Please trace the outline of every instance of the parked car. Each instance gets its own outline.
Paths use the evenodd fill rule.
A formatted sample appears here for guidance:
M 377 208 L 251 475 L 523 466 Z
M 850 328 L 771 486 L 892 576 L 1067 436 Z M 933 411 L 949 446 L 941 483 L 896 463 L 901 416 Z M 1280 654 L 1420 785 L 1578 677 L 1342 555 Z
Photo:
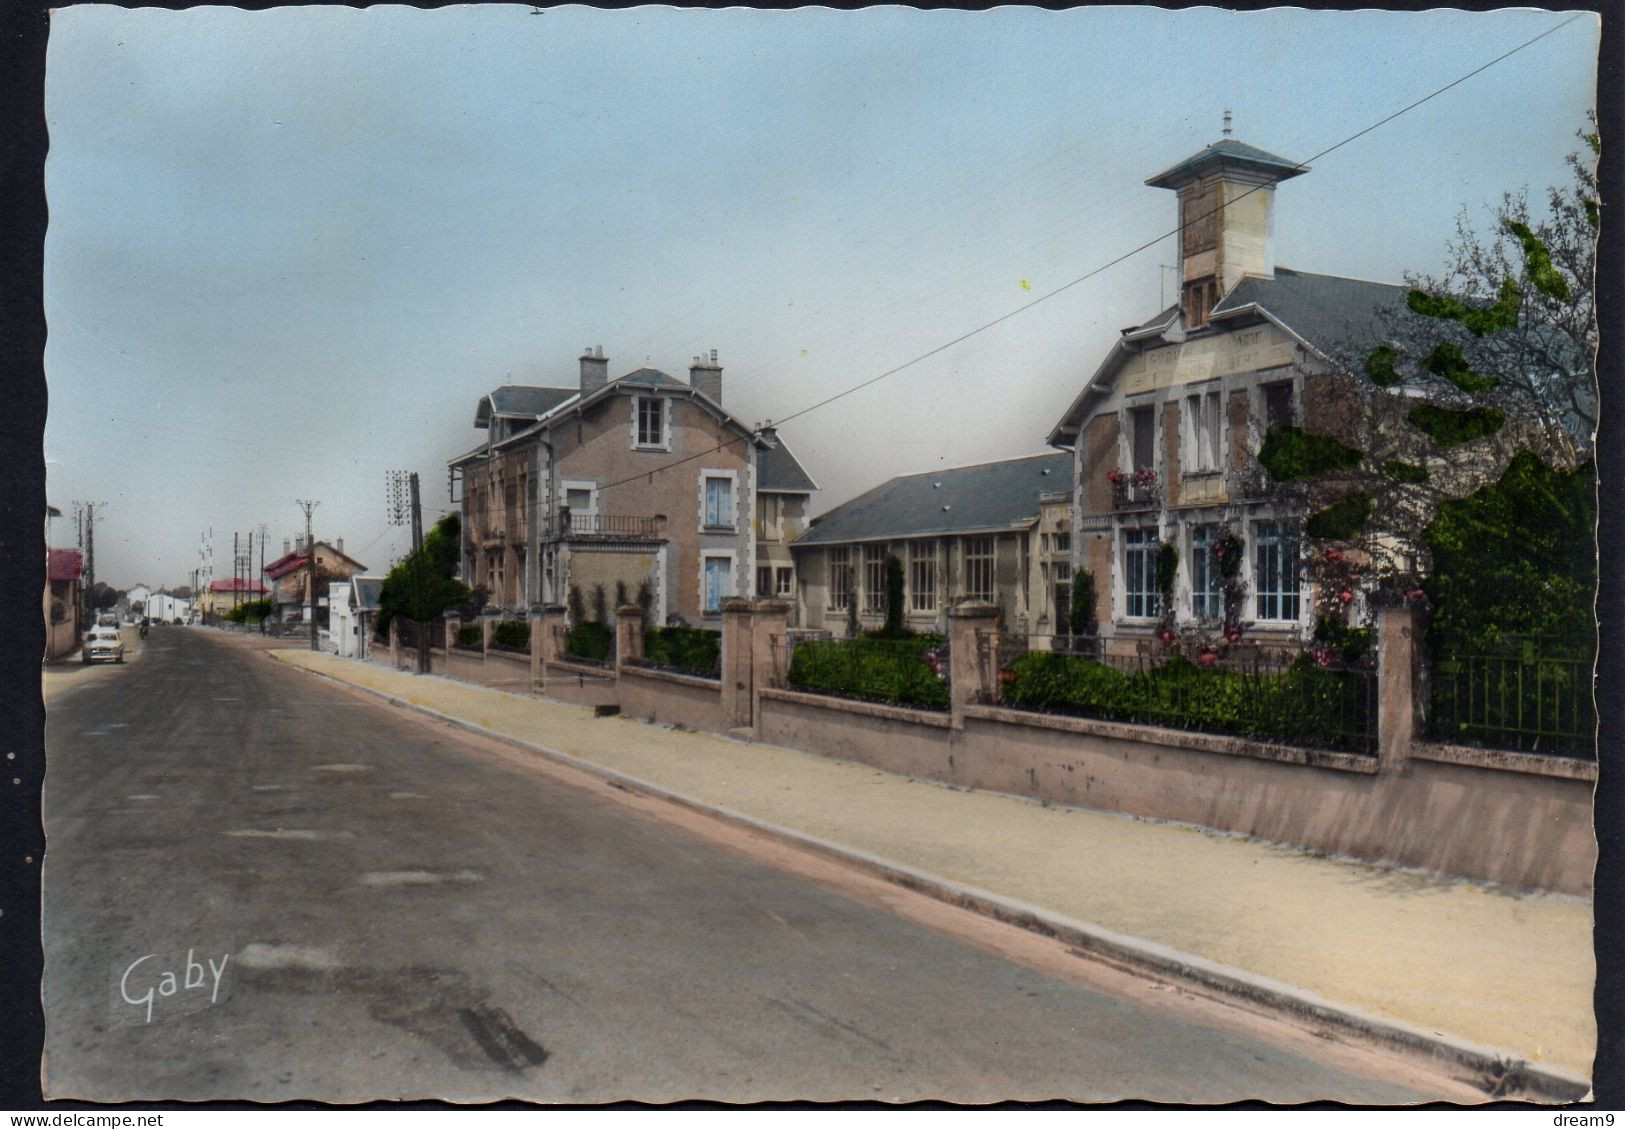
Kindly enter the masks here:
M 116 663 L 122 663 L 124 658 L 124 646 L 118 628 L 99 625 L 86 633 L 82 649 L 82 662 L 88 664 L 97 661 L 109 660 Z
M 117 628 L 119 624 L 118 617 L 115 613 L 105 612 L 97 615 L 96 626 Z

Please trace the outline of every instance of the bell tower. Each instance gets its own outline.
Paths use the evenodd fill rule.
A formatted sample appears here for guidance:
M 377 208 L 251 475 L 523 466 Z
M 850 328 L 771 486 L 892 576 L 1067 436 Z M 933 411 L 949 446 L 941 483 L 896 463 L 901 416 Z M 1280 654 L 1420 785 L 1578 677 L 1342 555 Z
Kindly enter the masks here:
M 1245 276 L 1273 277 L 1274 265 L 1272 240 L 1274 188 L 1282 181 L 1306 173 L 1309 169 L 1231 138 L 1231 111 L 1225 110 L 1222 139 L 1145 182 L 1150 186 L 1175 190 L 1179 204 L 1179 275 L 1186 328 L 1203 327 L 1217 301 Z

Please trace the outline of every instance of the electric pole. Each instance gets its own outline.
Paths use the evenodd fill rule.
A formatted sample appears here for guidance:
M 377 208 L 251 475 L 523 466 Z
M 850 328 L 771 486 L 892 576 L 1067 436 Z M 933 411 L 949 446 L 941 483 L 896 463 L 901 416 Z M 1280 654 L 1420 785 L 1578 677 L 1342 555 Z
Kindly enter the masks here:
M 267 535 L 267 527 L 265 523 L 260 523 L 258 528 L 260 535 L 260 548 L 259 571 L 255 578 L 256 584 L 260 583 L 264 576 L 264 563 L 265 543 Z M 266 632 L 265 622 L 269 614 L 262 614 L 259 621 L 260 632 L 263 636 Z M 267 596 L 262 596 L 256 591 L 256 596 L 263 600 Z
M 319 501 L 296 500 L 297 504 L 303 509 L 306 523 L 307 587 L 308 612 L 310 623 L 310 648 L 313 652 L 319 649 L 318 628 L 316 617 L 316 557 L 312 531 L 312 514 Z
M 95 618 L 94 595 L 94 525 L 95 511 L 98 506 L 105 506 L 106 502 L 88 502 L 83 504 L 81 515 L 83 519 L 82 528 L 82 543 L 85 553 L 85 568 L 81 599 L 84 610 L 83 624 L 87 629 L 94 625 Z

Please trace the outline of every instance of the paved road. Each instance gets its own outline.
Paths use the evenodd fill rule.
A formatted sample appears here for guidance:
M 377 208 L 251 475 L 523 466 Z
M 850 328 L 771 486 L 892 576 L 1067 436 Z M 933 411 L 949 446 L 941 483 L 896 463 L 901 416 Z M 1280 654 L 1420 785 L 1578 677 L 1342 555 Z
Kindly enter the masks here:
M 99 1099 L 315 1098 L 338 1102 L 421 1096 L 469 1101 L 518 1096 L 545 1101 L 838 1099 L 1111 1099 L 1407 1102 L 1423 1095 L 1336 1068 L 1283 1047 L 1045 975 L 716 845 L 616 801 L 500 759 L 477 740 L 274 664 L 249 645 L 201 628 L 155 630 L 125 665 L 53 699 L 47 732 L 45 915 L 48 1096 Z

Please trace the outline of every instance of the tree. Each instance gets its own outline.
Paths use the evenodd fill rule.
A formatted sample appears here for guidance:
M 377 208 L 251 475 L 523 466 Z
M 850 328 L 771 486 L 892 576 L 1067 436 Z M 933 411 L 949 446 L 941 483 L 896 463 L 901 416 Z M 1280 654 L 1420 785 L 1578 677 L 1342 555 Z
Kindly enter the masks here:
M 898 638 L 908 633 L 904 625 L 905 603 L 905 580 L 904 569 L 899 557 L 894 554 L 887 556 L 885 566 L 885 616 L 883 634 L 888 637 Z
M 421 628 L 452 606 L 469 600 L 472 591 L 455 579 L 459 555 L 460 523 L 458 515 L 450 514 L 436 523 L 423 540 L 422 547 L 409 555 L 389 572 L 380 590 L 378 619 L 381 630 L 386 630 L 394 615 L 400 615 L 418 624 L 419 673 L 427 672 L 429 643 L 427 632 Z
M 1442 507 L 1501 479 L 1523 451 L 1554 470 L 1588 475 L 1597 405 L 1594 267 L 1599 208 L 1594 158 L 1601 146 L 1595 131 L 1580 133 L 1591 154 L 1570 155 L 1571 182 L 1547 191 L 1545 210 L 1537 215 L 1524 193 L 1508 194 L 1492 210 L 1491 230 L 1478 231 L 1463 212 L 1441 275 L 1410 275 L 1404 308 L 1380 314 L 1381 339 L 1339 343 L 1330 353 L 1344 380 L 1343 390 L 1325 393 L 1318 432 L 1279 426 L 1268 429 L 1257 459 L 1276 483 L 1305 483 L 1311 512 L 1303 527 L 1316 594 L 1316 635 L 1328 656 L 1348 634 L 1358 590 L 1420 598 L 1420 579 L 1434 572 L 1436 539 L 1427 535 Z M 1543 523 L 1547 516 L 1537 510 L 1514 515 L 1527 524 Z
M 96 581 L 89 594 L 89 602 L 93 611 L 99 611 L 114 607 L 125 594 L 123 590 L 115 589 L 101 581 Z

